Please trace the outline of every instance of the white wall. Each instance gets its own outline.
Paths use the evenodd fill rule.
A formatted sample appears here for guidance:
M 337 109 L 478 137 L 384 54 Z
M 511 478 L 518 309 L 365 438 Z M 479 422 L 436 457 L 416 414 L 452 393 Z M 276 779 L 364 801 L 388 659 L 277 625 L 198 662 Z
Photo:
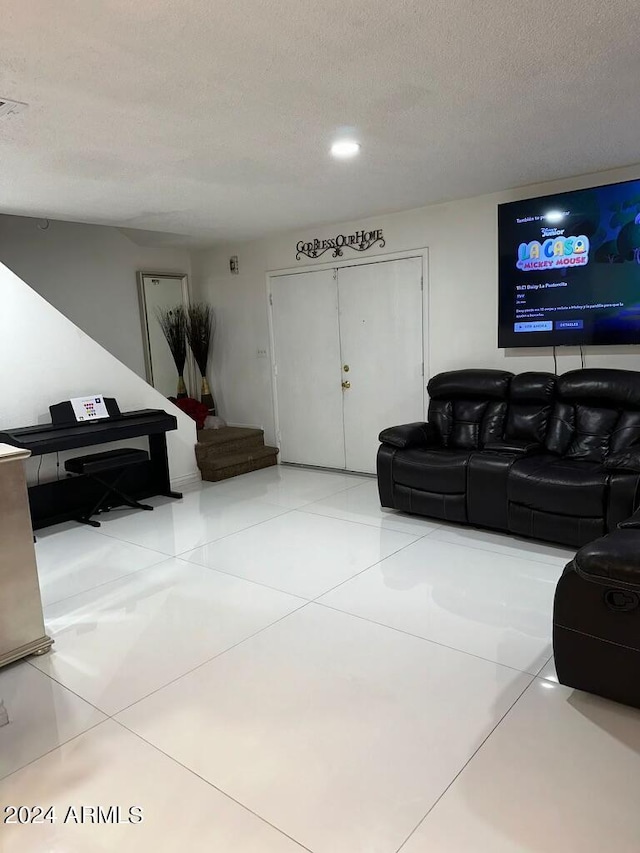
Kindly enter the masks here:
M 50 422 L 48 405 L 74 397 L 99 393 L 116 398 L 123 411 L 147 408 L 163 409 L 178 417 L 178 429 L 167 434 L 171 480 L 178 484 L 198 475 L 194 447 L 196 440 L 195 423 L 53 307 L 5 266 L 0 263 L 0 350 L 2 365 L 0 373 L 0 431 L 4 429 Z M 56 475 L 55 460 L 47 456 L 40 473 L 42 479 L 49 479 Z M 30 483 L 36 475 L 36 469 L 32 460 L 28 470 Z
M 268 441 L 275 441 L 274 429 L 270 360 L 257 359 L 257 348 L 269 348 L 266 272 L 314 265 L 308 258 L 295 259 L 297 241 L 363 230 L 383 228 L 386 247 L 369 251 L 362 259 L 426 247 L 429 251 L 428 291 L 430 324 L 426 338 L 425 369 L 431 375 L 446 370 L 473 366 L 506 369 L 516 373 L 527 370 L 554 370 L 551 348 L 497 349 L 497 203 L 640 177 L 640 166 L 555 182 L 368 219 L 285 233 L 259 241 L 224 245 L 192 255 L 192 283 L 199 296 L 209 299 L 215 308 L 218 322 L 211 370 L 221 414 L 230 422 L 263 425 Z M 640 370 L 640 346 L 626 347 L 585 347 L 586 364 Z M 578 348 L 558 349 L 558 373 L 581 367 Z M 229 274 L 229 256 L 238 254 L 240 275 Z M 330 252 L 314 263 L 331 263 Z M 356 257 L 356 253 L 345 249 L 344 260 Z
M 136 271 L 190 273 L 190 253 L 184 249 L 139 246 L 117 228 L 57 221 L 51 221 L 45 231 L 40 228 L 47 220 L 0 215 L 0 260 L 74 323 L 140 376 L 145 377 L 144 357 L 136 279 Z

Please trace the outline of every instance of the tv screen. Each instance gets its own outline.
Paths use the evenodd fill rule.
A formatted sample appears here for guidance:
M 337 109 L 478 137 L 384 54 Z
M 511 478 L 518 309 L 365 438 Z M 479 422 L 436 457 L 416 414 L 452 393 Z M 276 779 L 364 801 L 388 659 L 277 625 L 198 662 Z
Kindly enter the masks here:
M 626 182 L 499 205 L 498 210 L 499 249 L 499 348 L 591 344 L 640 344 L 640 180 Z

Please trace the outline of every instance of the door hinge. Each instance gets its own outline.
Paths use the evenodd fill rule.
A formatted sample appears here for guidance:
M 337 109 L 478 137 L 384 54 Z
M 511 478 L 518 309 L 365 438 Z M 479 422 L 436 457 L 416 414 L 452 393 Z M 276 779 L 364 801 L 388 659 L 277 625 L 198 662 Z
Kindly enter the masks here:
M 273 368 L 274 376 L 277 376 L 278 374 L 277 364 L 274 364 Z
M 425 373 L 424 366 L 424 362 L 423 360 L 421 367 L 421 373 L 424 378 Z
M 424 289 L 424 278 L 425 277 L 421 276 L 421 291 L 425 290 Z
M 337 280 L 338 271 L 337 268 L 334 268 L 333 273 L 333 279 L 334 281 Z
M 269 296 L 269 303 L 272 307 L 273 305 L 273 295 L 270 291 Z

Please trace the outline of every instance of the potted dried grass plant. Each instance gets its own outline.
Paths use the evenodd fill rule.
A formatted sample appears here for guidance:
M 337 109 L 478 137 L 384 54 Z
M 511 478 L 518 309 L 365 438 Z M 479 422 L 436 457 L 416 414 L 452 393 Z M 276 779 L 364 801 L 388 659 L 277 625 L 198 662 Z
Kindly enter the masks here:
M 186 332 L 187 339 L 202 378 L 201 391 L 201 402 L 208 406 L 210 413 L 215 416 L 216 412 L 215 402 L 206 376 L 215 327 L 215 319 L 212 307 L 203 303 L 193 303 L 188 309 L 187 313 Z
M 156 313 L 157 318 L 170 350 L 178 373 L 177 398 L 182 399 L 188 397 L 184 377 L 184 370 L 187 348 L 187 316 L 183 306 L 179 305 L 169 309 L 159 308 Z

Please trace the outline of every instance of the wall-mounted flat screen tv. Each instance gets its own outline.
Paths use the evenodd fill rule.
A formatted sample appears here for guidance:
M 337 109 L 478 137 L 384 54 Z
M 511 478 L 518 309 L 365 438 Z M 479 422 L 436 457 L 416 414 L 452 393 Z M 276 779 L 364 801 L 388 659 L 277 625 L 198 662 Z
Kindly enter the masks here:
M 631 181 L 498 205 L 499 248 L 499 347 L 635 344 L 640 343 L 640 180 Z

